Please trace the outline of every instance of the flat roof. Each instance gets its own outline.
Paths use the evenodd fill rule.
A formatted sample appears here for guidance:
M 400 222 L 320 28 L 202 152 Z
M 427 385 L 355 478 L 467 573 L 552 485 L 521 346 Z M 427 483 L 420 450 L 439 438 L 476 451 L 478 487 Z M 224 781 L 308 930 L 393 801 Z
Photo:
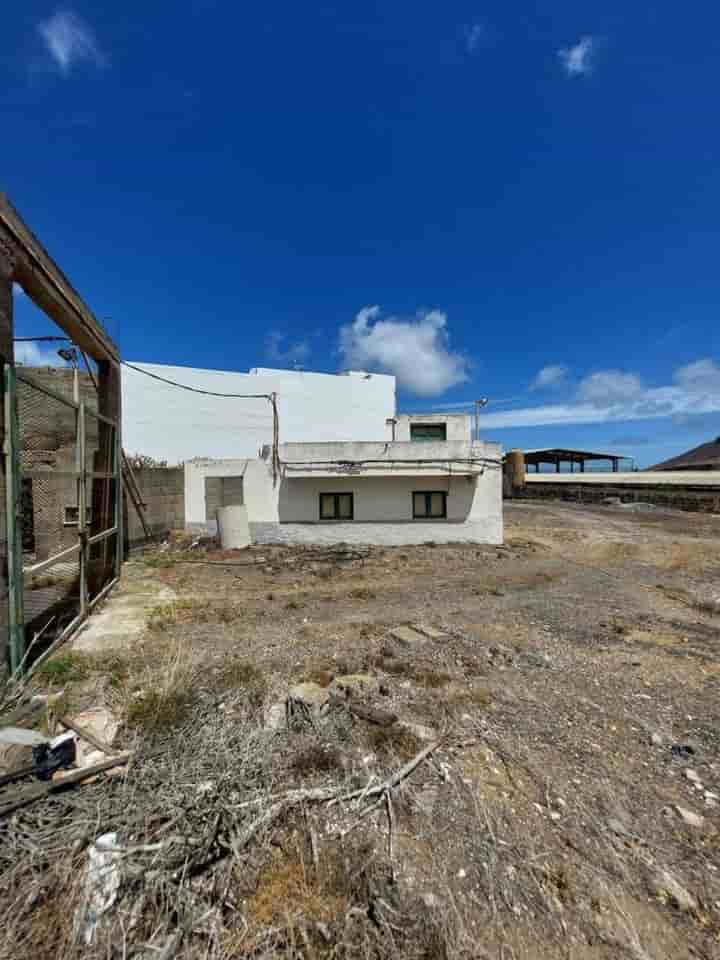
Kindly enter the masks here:
M 542 462 L 546 457 L 549 462 L 553 462 L 557 459 L 566 460 L 607 460 L 632 459 L 622 454 L 617 453 L 581 450 L 569 448 L 541 448 L 523 451 L 526 461 L 537 462 Z

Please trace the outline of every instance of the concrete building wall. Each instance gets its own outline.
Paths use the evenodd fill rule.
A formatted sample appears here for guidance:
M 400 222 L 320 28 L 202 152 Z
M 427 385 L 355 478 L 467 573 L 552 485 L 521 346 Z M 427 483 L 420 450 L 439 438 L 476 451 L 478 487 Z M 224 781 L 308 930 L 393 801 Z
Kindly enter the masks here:
M 277 393 L 280 441 L 318 441 L 383 440 L 390 436 L 386 422 L 395 412 L 395 377 L 354 372 L 338 375 L 259 368 L 246 374 L 140 363 L 138 367 L 163 377 L 199 389 L 223 393 L 254 394 Z M 141 453 L 176 464 L 195 458 L 256 458 L 260 449 L 272 438 L 272 414 L 268 400 L 238 400 L 198 395 L 160 382 L 127 367 L 122 367 L 124 447 L 128 453 Z
M 253 537 L 258 542 L 363 543 L 406 544 L 466 540 L 501 543 L 503 535 L 501 487 L 502 476 L 500 467 L 489 466 L 478 476 L 413 475 L 302 477 L 282 476 L 274 488 L 271 467 L 268 462 L 258 459 L 243 461 L 196 461 L 185 465 L 185 489 L 187 525 L 191 530 L 216 532 L 215 521 L 206 522 L 206 478 L 243 476 L 243 496 Z M 349 523 L 319 521 L 319 496 L 321 492 L 337 493 L 354 492 L 354 520 Z M 447 491 L 447 519 L 421 521 L 412 518 L 412 491 Z
M 406 415 L 398 415 L 394 438 L 398 441 L 411 441 L 411 424 L 445 424 L 447 442 L 455 444 L 469 444 L 471 440 L 472 418 L 466 414 L 410 414 Z M 430 442 L 423 441 L 423 447 Z
M 146 468 L 134 469 L 133 472 L 145 506 L 144 511 L 146 522 L 154 535 L 162 535 L 171 530 L 183 530 L 185 526 L 185 475 L 182 467 L 174 468 Z M 130 543 L 139 543 L 145 539 L 141 521 L 129 497 L 127 502 L 128 522 L 128 531 Z

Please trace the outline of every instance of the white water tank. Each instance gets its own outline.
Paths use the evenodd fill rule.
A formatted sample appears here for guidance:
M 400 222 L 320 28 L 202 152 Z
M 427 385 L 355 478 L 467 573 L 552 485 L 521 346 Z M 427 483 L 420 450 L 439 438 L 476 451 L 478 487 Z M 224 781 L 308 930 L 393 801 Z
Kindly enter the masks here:
M 217 512 L 218 530 L 221 549 L 234 549 L 245 548 L 251 544 L 247 510 L 246 506 L 233 505 L 218 508 Z

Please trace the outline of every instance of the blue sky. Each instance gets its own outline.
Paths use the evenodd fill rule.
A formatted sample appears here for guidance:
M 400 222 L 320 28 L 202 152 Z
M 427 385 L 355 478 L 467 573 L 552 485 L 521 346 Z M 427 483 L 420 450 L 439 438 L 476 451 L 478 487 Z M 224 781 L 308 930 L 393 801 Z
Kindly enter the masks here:
M 484 435 L 510 446 L 568 445 L 619 449 L 646 465 L 720 434 L 720 273 L 717 254 L 720 217 L 720 8 L 698 5 L 557 2 L 539 11 L 536 4 L 384 2 L 250 5 L 213 0 L 60 5 L 28 0 L 5 18 L 1 59 L 2 186 L 131 359 L 243 370 L 261 364 L 333 371 L 351 365 L 397 373 L 401 410 L 444 409 L 487 395 Z M 46 333 L 46 326 L 24 297 L 17 297 L 18 335 Z

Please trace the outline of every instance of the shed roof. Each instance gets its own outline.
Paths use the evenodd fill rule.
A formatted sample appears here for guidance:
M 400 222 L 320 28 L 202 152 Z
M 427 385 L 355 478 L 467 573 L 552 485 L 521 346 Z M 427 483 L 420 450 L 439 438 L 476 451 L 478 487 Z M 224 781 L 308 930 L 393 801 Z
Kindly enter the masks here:
M 525 450 L 524 454 L 526 463 L 555 462 L 556 459 L 578 462 L 584 460 L 616 460 L 625 459 L 622 454 L 607 452 L 589 451 L 566 448 L 542 448 L 538 449 Z

